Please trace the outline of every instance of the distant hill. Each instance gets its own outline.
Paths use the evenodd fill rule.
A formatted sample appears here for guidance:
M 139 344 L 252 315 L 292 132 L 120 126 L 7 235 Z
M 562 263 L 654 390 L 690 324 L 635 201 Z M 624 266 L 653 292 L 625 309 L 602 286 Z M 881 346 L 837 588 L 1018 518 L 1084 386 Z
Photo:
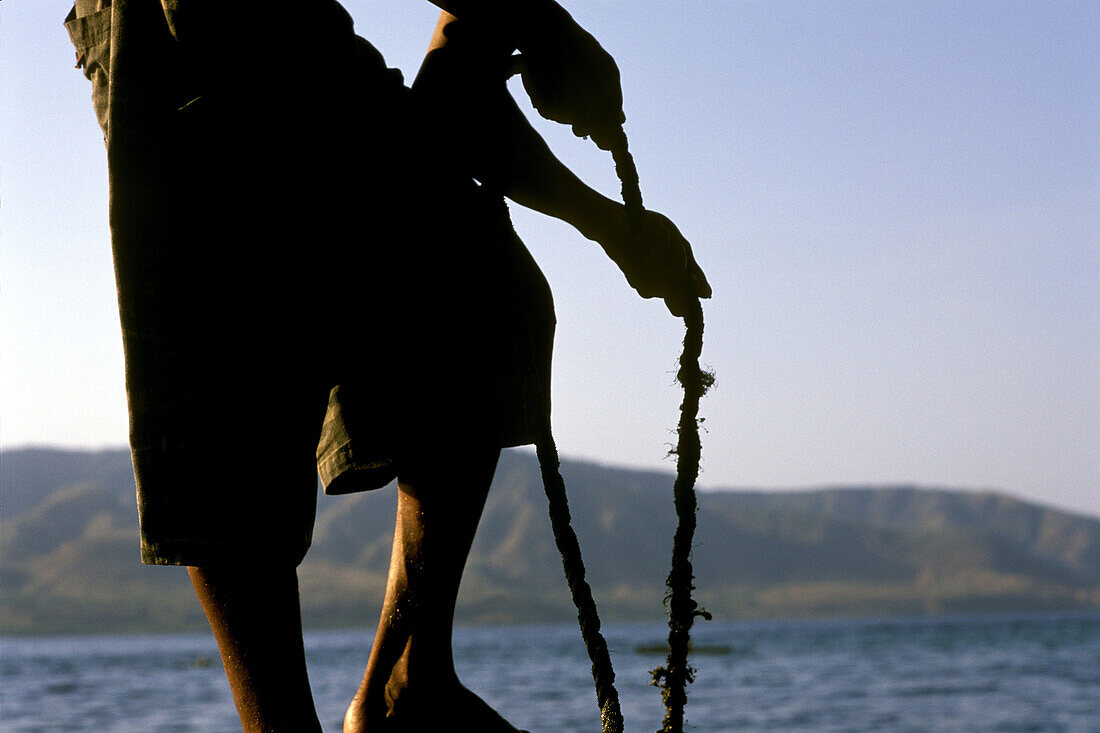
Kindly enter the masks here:
M 694 557 L 700 599 L 716 617 L 910 614 L 1100 608 L 1100 520 L 1041 507 L 999 494 L 901 487 L 819 489 L 787 492 L 708 491 L 701 493 Z M 197 628 L 205 624 L 183 570 L 139 565 L 133 481 L 127 451 L 83 452 L 26 448 L 0 453 L 0 632 L 125 631 Z M 563 465 L 574 521 L 603 618 L 612 620 L 660 618 L 674 521 L 670 473 L 619 469 L 568 460 Z M 509 450 L 502 458 L 471 557 L 460 600 L 459 618 L 465 622 L 566 621 L 575 618 L 550 530 L 537 464 L 530 453 Z M 395 493 L 391 488 L 369 494 L 321 498 L 313 547 L 300 573 L 307 626 L 372 625 L 376 621 L 392 539 Z

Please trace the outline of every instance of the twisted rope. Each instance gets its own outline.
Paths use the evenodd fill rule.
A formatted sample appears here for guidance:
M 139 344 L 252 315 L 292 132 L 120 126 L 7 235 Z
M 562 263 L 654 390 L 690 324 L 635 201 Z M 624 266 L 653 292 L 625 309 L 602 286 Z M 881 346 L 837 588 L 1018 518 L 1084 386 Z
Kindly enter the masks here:
M 686 330 L 677 378 L 684 390 L 678 433 L 676 479 L 674 483 L 674 503 L 679 523 L 674 536 L 671 568 L 667 578 L 669 617 L 669 653 L 665 665 L 652 671 L 653 683 L 661 688 L 666 711 L 660 733 L 682 733 L 687 684 L 694 681 L 694 670 L 688 663 L 690 632 L 696 617 L 701 616 L 709 620 L 711 615 L 700 608 L 691 595 L 695 587 L 691 557 L 691 547 L 696 525 L 697 502 L 694 485 L 698 475 L 701 449 L 698 427 L 698 405 L 701 397 L 713 383 L 713 375 L 701 370 L 698 362 L 702 347 L 703 317 L 701 305 L 696 298 L 684 318 Z
M 617 691 L 614 685 L 615 676 L 606 641 L 602 635 L 598 611 L 587 580 L 579 542 L 572 527 L 565 484 L 560 471 L 560 458 L 548 424 L 544 433 L 535 443 L 555 543 L 562 558 L 564 572 L 574 605 L 578 612 L 578 621 L 585 646 L 592 665 L 592 670 L 603 733 L 622 733 L 624 725 Z M 502 196 L 493 195 L 503 217 L 510 223 L 507 206 Z
M 711 617 L 693 600 L 694 579 L 690 556 L 696 521 L 697 502 L 694 487 L 698 475 L 701 449 L 698 427 L 698 402 L 713 382 L 713 375 L 700 369 L 699 360 L 702 346 L 703 318 L 700 300 L 694 299 L 684 317 L 686 330 L 677 378 L 685 390 L 678 427 L 677 472 L 674 484 L 674 501 L 679 523 L 674 536 L 671 569 L 667 577 L 669 618 L 669 654 L 665 665 L 652 671 L 653 683 L 661 688 L 666 710 L 661 733 L 682 733 L 687 684 L 694 680 L 694 671 L 687 662 L 691 629 L 696 616 Z M 603 733 L 622 733 L 623 723 L 613 669 L 606 642 L 600 631 L 598 612 L 588 584 L 578 541 L 572 528 L 565 487 L 560 471 L 560 461 L 552 435 L 548 432 L 536 445 L 554 535 L 574 604 L 578 610 L 578 620 L 592 668 Z M 636 166 L 628 148 L 625 132 L 621 130 L 611 149 L 631 227 L 636 235 L 640 233 L 644 211 Z
M 586 573 L 578 540 L 571 526 L 565 484 L 560 472 L 560 462 L 555 443 L 549 432 L 535 445 L 545 490 L 549 503 L 549 510 L 555 542 L 561 555 L 569 589 L 578 612 L 578 620 L 585 645 L 592 663 L 592 671 L 601 717 L 603 733 L 621 733 L 624 729 L 617 690 L 614 685 L 615 676 L 605 639 L 600 632 L 600 623 L 595 602 L 585 577 Z
M 714 375 L 700 370 L 699 361 L 702 347 L 703 317 L 701 303 L 695 297 L 684 316 L 685 334 L 677 378 L 684 390 L 678 427 L 678 442 L 674 452 L 677 457 L 677 470 L 674 485 L 674 503 L 678 519 L 673 544 L 671 568 L 666 580 L 669 615 L 669 653 L 665 665 L 652 670 L 653 684 L 661 688 L 666 711 L 660 733 L 682 733 L 687 684 L 694 681 L 694 671 L 687 661 L 691 630 L 696 616 L 711 617 L 692 597 L 694 579 L 691 561 L 691 548 L 696 525 L 697 501 L 694 486 L 698 476 L 701 451 L 698 423 L 699 400 L 713 383 Z M 634 233 L 640 233 L 644 211 L 636 166 L 628 148 L 626 133 L 622 129 L 614 141 L 611 150 L 622 189 L 622 196 Z

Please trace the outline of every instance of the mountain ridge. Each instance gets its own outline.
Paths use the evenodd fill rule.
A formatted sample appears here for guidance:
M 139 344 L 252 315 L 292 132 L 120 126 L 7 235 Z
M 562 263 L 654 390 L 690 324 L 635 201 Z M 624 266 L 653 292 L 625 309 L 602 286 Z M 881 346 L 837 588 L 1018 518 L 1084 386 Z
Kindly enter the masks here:
M 1100 519 L 1036 505 L 1002 494 L 900 485 L 892 487 L 840 487 L 775 491 L 702 489 L 693 559 L 701 603 L 720 618 L 1100 609 Z M 139 565 L 132 477 L 127 450 L 75 451 L 48 447 L 0 451 L 0 633 L 193 629 L 204 623 L 184 572 Z M 610 620 L 655 619 L 663 615 L 664 582 L 675 519 L 671 502 L 672 473 L 562 460 L 573 518 L 601 615 Z M 537 462 L 526 450 L 503 453 L 471 556 L 459 604 L 459 620 L 472 623 L 564 621 L 575 617 L 548 522 Z M 309 626 L 372 625 L 376 619 L 388 563 L 396 494 L 391 488 L 366 494 L 320 498 L 313 546 L 300 571 L 304 619 Z

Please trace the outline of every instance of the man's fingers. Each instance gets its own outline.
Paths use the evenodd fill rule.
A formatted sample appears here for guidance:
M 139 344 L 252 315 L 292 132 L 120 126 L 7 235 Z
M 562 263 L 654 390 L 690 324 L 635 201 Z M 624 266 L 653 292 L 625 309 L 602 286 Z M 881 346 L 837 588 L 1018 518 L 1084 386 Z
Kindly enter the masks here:
M 680 295 L 670 296 L 665 298 L 666 305 L 672 315 L 678 317 L 682 317 L 689 311 L 690 305 L 690 298 Z
M 707 280 L 705 275 L 695 262 L 692 259 L 691 266 L 691 279 L 694 291 L 697 297 L 704 298 L 710 298 L 712 295 L 712 289 Z

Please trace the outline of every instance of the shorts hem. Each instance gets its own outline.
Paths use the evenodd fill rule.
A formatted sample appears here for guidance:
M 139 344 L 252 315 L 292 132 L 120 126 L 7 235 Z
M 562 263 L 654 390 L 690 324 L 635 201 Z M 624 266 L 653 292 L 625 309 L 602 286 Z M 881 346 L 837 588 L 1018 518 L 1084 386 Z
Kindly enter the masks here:
M 290 551 L 276 552 L 268 548 L 258 549 L 252 546 L 241 546 L 222 543 L 192 540 L 174 540 L 155 542 L 142 538 L 141 545 L 141 561 L 143 565 L 205 567 L 221 565 L 242 564 L 284 565 L 294 567 L 300 565 L 310 546 L 308 539 L 301 546 Z
M 358 460 L 352 446 L 352 440 L 348 440 L 330 451 L 318 464 L 318 472 L 326 495 L 338 495 L 378 489 L 388 484 L 397 477 L 397 469 L 395 461 L 389 458 L 375 458 L 371 460 Z

